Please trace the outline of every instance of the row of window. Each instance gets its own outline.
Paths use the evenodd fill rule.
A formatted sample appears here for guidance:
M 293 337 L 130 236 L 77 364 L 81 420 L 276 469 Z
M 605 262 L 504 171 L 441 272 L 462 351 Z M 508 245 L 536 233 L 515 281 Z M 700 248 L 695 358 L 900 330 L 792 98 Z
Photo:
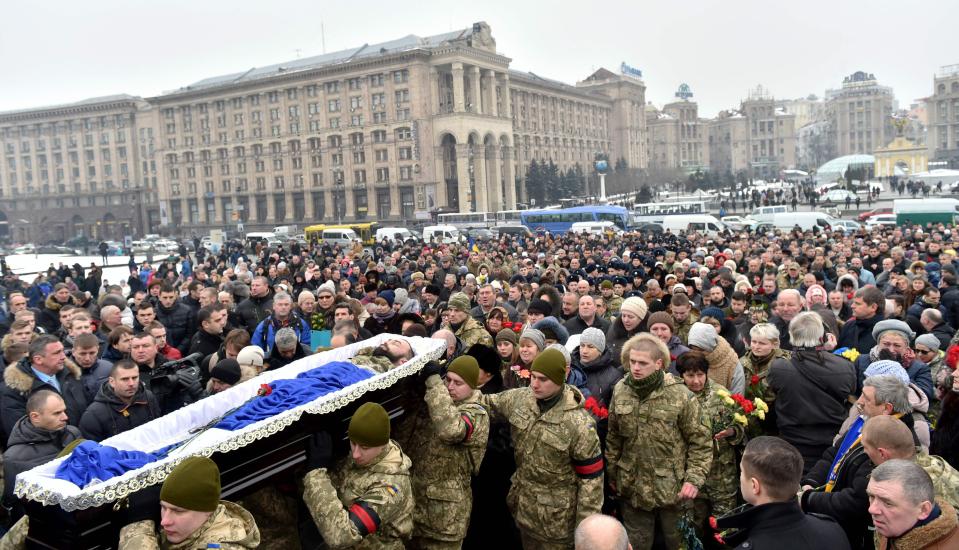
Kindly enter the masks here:
M 184 191 L 189 195 L 196 195 L 200 188 L 204 194 L 212 194 L 217 192 L 214 181 L 204 181 L 201 189 L 196 182 L 186 182 L 185 186 L 175 182 L 170 187 L 172 196 L 178 196 Z M 234 181 L 229 179 L 220 180 L 220 191 L 226 193 L 251 191 L 248 178 L 238 178 Z M 385 184 L 390 183 L 390 168 L 377 168 L 374 174 L 375 178 L 374 182 L 378 184 Z M 369 183 L 366 169 L 353 170 L 351 184 L 360 185 Z M 399 171 L 399 182 L 410 182 L 413 178 L 413 168 L 409 166 L 400 166 Z M 286 188 L 286 176 L 273 176 L 272 181 L 272 189 L 281 190 Z M 262 191 L 267 190 L 267 177 L 257 177 L 253 179 L 254 186 L 253 191 Z M 310 180 L 313 187 L 322 187 L 324 183 L 324 174 L 319 172 L 313 172 Z M 304 174 L 294 174 L 291 179 L 293 188 L 303 188 L 306 180 Z M 345 185 L 345 179 L 342 171 L 334 171 L 332 175 L 332 181 L 334 185 Z
M 83 134 L 82 141 L 84 147 L 93 147 L 97 141 L 100 145 L 111 145 L 111 133 L 104 132 L 100 134 L 98 141 L 93 134 Z M 43 152 L 47 150 L 45 139 L 39 139 L 34 142 L 24 140 L 20 142 L 19 153 L 30 153 L 32 149 L 36 152 Z M 51 149 L 58 150 L 63 148 L 64 140 L 69 148 L 75 148 L 79 146 L 79 141 L 75 135 L 69 135 L 65 140 L 60 137 L 55 137 L 51 139 Z M 8 154 L 16 154 L 17 150 L 16 142 L 12 141 L 5 142 L 4 150 Z M 117 144 L 126 143 L 126 132 L 122 131 L 115 132 L 114 143 Z
M 104 129 L 125 128 L 130 114 L 119 114 L 111 116 L 104 116 L 74 120 L 60 121 L 47 124 L 39 124 L 16 127 L 11 126 L 0 129 L 0 137 L 7 139 L 23 137 L 53 136 L 57 134 L 95 131 Z

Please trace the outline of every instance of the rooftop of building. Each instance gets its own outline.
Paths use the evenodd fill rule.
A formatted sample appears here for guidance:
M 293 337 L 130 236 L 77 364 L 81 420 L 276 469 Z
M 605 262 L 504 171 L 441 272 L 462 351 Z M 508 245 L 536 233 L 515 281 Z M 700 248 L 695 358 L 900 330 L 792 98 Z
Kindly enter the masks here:
M 104 104 L 139 100 L 139 97 L 126 94 L 115 94 L 113 95 L 103 96 L 85 99 L 74 102 L 22 109 L 5 111 L 0 111 L 0 117 L 20 114 L 81 108 Z

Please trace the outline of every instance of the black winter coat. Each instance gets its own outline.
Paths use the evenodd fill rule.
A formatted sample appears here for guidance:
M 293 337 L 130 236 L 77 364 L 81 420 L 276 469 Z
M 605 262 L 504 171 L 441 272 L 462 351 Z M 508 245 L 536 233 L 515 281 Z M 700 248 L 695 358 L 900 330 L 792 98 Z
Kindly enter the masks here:
M 841 331 L 838 340 L 837 348 L 847 347 L 856 349 L 862 354 L 866 354 L 877 344 L 872 335 L 873 327 L 884 318 L 878 314 L 866 320 L 861 320 L 853 318 L 846 322 Z
M 939 456 L 946 460 L 953 468 L 959 469 L 959 393 L 948 391 L 943 395 L 942 408 L 935 431 L 932 433 L 929 454 Z
M 95 400 L 83 415 L 80 425 L 80 430 L 85 438 L 98 442 L 146 423 L 161 416 L 161 412 L 157 399 L 141 382 L 139 388 L 130 405 L 126 405 L 116 395 L 108 382 L 104 382 Z
M 263 297 L 249 297 L 238 304 L 236 308 L 236 315 L 239 319 L 240 324 L 235 328 L 243 328 L 252 335 L 259 323 L 272 313 L 272 295 L 268 295 Z
M 852 548 L 861 548 L 866 536 L 871 536 L 868 529 L 872 522 L 868 512 L 869 500 L 866 490 L 873 465 L 861 444 L 855 446 L 848 452 L 839 469 L 834 488 L 828 493 L 821 491 L 808 491 L 803 494 L 801 504 L 803 511 L 827 515 L 836 520 L 843 527 Z M 802 485 L 810 485 L 814 487 L 824 486 L 828 479 L 832 463 L 836 456 L 842 440 L 826 450 L 820 460 L 808 473 L 802 481 Z
M 563 324 L 570 336 L 581 334 L 585 329 L 590 327 L 597 328 L 605 334 L 610 329 L 610 322 L 597 315 L 594 318 L 593 324 L 589 325 L 578 315 L 576 315 L 568 320 Z
M 178 349 L 184 356 L 188 355 L 190 339 L 196 331 L 196 317 L 194 312 L 186 305 L 179 302 L 174 303 L 173 307 L 168 309 L 159 304 L 156 309 L 156 320 L 163 324 L 167 331 L 167 340 L 170 345 Z
M 196 353 L 203 353 L 203 358 L 200 363 L 204 365 L 211 355 L 218 352 L 223 345 L 224 338 L 223 335 L 213 335 L 200 328 L 192 337 L 190 340 L 188 355 Z
M 612 356 L 608 346 L 597 360 L 590 364 L 583 363 L 577 346 L 571 354 L 572 359 L 571 366 L 580 370 L 586 375 L 586 385 L 591 395 L 601 402 L 601 405 L 608 407 L 611 401 L 614 385 L 624 377 L 624 370 L 613 362 Z
M 849 550 L 850 546 L 842 528 L 831 519 L 804 513 L 794 499 L 786 502 L 770 503 L 750 508 L 742 512 L 719 519 L 718 526 L 720 530 L 739 529 L 736 533 L 727 537 L 725 542 L 739 550 L 807 550 L 812 549 Z
M 950 286 L 939 289 L 941 293 L 940 302 L 941 306 L 946 310 L 946 323 L 952 326 L 959 324 L 959 287 Z
M 66 361 L 64 367 L 56 376 L 60 390 L 40 380 L 34 373 L 28 361 L 26 357 L 17 363 L 6 368 L 3 374 L 4 384 L 0 392 L 0 420 L 3 426 L 4 437 L 9 437 L 17 421 L 26 414 L 26 402 L 31 394 L 41 389 L 46 389 L 59 393 L 65 402 L 69 425 L 77 426 L 84 411 L 87 407 L 88 401 L 81 379 L 81 369 L 70 360 Z
M 7 449 L 3 454 L 4 489 L 3 496 L 4 502 L 9 505 L 14 502 L 13 492 L 15 484 L 15 477 L 19 474 L 54 459 L 70 442 L 81 437 L 80 432 L 75 426 L 68 425 L 62 430 L 54 432 L 35 427 L 29 420 L 28 416 L 23 416 L 15 423 L 7 445 Z

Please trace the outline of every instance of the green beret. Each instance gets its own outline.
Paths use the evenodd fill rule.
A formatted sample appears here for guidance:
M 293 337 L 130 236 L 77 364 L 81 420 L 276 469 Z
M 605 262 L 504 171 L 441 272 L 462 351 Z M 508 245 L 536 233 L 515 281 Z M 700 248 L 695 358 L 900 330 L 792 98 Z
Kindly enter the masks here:
M 220 473 L 216 464 L 210 458 L 198 456 L 191 456 L 176 465 L 162 485 L 160 496 L 160 500 L 177 507 L 192 511 L 205 512 L 214 512 L 219 504 L 221 494 Z
M 460 376 L 472 389 L 476 389 L 478 382 L 479 370 L 479 366 L 477 361 L 474 357 L 466 355 L 462 355 L 453 360 L 447 368 L 448 372 L 454 373 Z
M 535 357 L 531 366 L 531 371 L 541 373 L 547 376 L 553 382 L 561 386 L 565 384 L 566 374 L 566 362 L 565 358 L 561 352 L 555 349 L 546 349 Z
M 349 423 L 348 432 L 349 439 L 353 442 L 366 447 L 375 447 L 385 445 L 390 441 L 390 421 L 389 416 L 385 409 L 377 403 L 367 402 L 360 406 L 353 415 Z

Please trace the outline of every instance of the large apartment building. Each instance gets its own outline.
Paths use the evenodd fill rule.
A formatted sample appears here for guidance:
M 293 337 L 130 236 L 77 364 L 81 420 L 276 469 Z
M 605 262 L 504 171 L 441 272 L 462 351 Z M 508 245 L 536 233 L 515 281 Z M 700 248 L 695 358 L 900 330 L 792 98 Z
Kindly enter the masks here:
M 288 223 L 373 220 L 396 222 L 427 218 L 437 210 L 488 211 L 514 208 L 525 200 L 523 177 L 530 160 L 553 161 L 564 169 L 580 164 L 587 173 L 597 152 L 639 168 L 646 167 L 645 85 L 638 77 L 600 69 L 574 86 L 510 68 L 510 59 L 498 51 L 488 24 L 477 23 L 468 28 L 429 37 L 413 36 L 205 79 L 155 97 L 87 102 L 53 111 L 42 109 L 0 114 L 0 202 L 0 217 L 46 204 L 61 208 L 58 217 L 77 220 L 51 232 L 40 218 L 23 218 L 23 231 L 15 240 L 65 237 L 138 235 L 160 229 L 183 235 L 242 224 L 246 230 Z M 77 146 L 77 173 L 65 148 L 63 182 L 58 187 L 52 171 L 47 199 L 31 170 L 32 186 L 27 185 L 22 144 L 40 137 L 58 132 L 66 148 L 67 135 L 93 140 L 90 147 Z M 101 206 L 104 212 L 75 209 Z M 111 234 L 97 228 L 116 228 Z
M 934 78 L 932 95 L 926 99 L 926 105 L 928 120 L 928 142 L 930 163 L 936 168 L 959 168 L 959 65 L 949 65 L 941 68 Z
M 856 154 L 872 154 L 874 150 L 885 146 L 895 135 L 891 120 L 895 105 L 894 93 L 891 87 L 880 85 L 873 74 L 858 71 L 844 78 L 841 88 L 826 91 L 826 108 L 836 155 L 841 156 Z
M 762 87 L 757 87 L 742 101 L 738 110 L 725 110 L 709 122 L 708 137 L 709 162 L 711 170 L 723 174 L 744 175 L 748 177 L 768 179 L 779 177 L 782 170 L 794 168 L 796 164 L 796 149 L 795 116 L 778 107 L 774 98 Z
M 678 168 L 690 173 L 709 168 L 708 128 L 709 121 L 699 118 L 697 102 L 691 101 L 692 93 L 687 84 L 682 84 L 675 95 L 679 100 L 664 105 L 661 110 L 650 105 L 646 107 L 647 147 L 649 157 L 648 168 L 663 170 Z

